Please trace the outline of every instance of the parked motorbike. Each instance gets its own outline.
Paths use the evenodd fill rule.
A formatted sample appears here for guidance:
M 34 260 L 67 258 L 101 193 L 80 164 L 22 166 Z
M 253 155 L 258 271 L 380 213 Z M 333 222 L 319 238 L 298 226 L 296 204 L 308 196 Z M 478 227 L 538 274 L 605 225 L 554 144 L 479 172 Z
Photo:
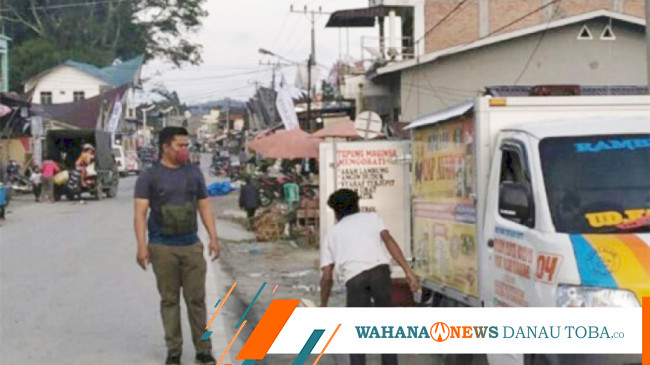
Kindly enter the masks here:
M 261 200 L 261 204 L 263 207 L 267 207 L 273 203 L 276 199 L 280 200 L 284 198 L 284 190 L 283 188 L 286 183 L 295 183 L 299 186 L 300 196 L 312 199 L 316 198 L 318 195 L 317 187 L 307 184 L 307 181 L 299 175 L 293 174 L 289 174 L 274 178 L 267 175 L 261 175 L 256 178 Z
M 7 166 L 6 170 L 7 176 L 8 187 L 10 188 L 11 192 L 24 194 L 32 192 L 32 186 L 28 178 L 24 176 L 20 173 L 21 169 L 20 165 L 15 161 L 11 160 Z
M 29 180 L 21 176 L 12 176 L 14 177 L 10 177 L 10 182 L 11 190 L 16 193 L 26 194 L 31 193 L 32 193 L 32 185 L 29 181 Z

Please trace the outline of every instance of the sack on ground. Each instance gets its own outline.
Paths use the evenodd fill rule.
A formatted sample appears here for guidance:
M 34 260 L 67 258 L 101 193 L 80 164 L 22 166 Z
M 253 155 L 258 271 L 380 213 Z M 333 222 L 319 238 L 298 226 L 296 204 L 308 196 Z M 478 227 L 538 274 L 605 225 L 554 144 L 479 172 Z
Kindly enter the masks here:
M 56 174 L 53 178 L 54 184 L 58 186 L 62 186 L 66 184 L 68 182 L 69 178 L 69 171 L 68 173 L 67 169 Z

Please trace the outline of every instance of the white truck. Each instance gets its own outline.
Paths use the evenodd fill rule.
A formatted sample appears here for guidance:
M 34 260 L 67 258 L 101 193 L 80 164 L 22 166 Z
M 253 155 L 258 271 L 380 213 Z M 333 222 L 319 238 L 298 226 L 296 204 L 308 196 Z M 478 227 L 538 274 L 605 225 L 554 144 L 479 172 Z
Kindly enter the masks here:
M 438 113 L 417 118 L 408 127 L 412 132 L 412 248 L 414 269 L 423 279 L 423 285 L 433 297 L 433 305 L 458 306 L 546 307 L 639 306 L 643 296 L 650 296 L 650 96 L 493 97 L 483 96 Z M 582 360 L 549 354 L 542 363 L 585 363 L 592 364 L 641 363 L 640 356 L 583 356 Z M 530 357 L 515 354 L 508 363 L 531 364 Z M 492 364 L 504 364 L 506 359 L 487 356 Z M 460 363 L 471 363 L 465 358 Z

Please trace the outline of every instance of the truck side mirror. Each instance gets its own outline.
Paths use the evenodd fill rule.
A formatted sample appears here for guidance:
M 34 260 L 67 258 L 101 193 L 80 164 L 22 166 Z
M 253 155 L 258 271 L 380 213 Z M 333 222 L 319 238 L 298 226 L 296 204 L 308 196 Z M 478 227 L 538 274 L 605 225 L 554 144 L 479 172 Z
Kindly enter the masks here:
M 531 193 L 527 187 L 519 183 L 505 181 L 500 184 L 499 199 L 499 214 L 503 217 L 521 224 L 528 225 L 532 214 L 533 201 Z

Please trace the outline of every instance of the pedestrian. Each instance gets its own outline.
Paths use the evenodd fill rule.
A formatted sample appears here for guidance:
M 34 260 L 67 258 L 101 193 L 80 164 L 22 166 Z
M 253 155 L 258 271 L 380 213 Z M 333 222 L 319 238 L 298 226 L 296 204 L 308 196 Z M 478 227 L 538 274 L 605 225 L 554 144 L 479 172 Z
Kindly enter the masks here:
M 247 154 L 244 148 L 242 148 L 240 152 L 238 157 L 239 157 L 240 166 L 245 169 L 248 161 Z
M 29 178 L 30 183 L 31 181 L 33 193 L 35 197 L 35 201 L 39 203 L 42 189 L 42 174 L 38 166 L 35 166 Z
M 344 278 L 346 287 L 346 307 L 391 307 L 392 285 L 389 266 L 391 257 L 401 266 L 404 271 L 411 290 L 415 292 L 419 289 L 419 281 L 409 266 L 400 248 L 377 213 L 360 213 L 359 196 L 354 190 L 341 189 L 334 192 L 329 198 L 327 203 L 334 211 L 337 223 L 329 230 L 327 237 L 320 250 L 322 276 L 320 284 L 321 290 L 321 306 L 327 307 L 333 281 L 333 271 L 336 267 L 338 273 Z M 350 354 L 350 365 L 365 365 L 365 354 Z M 383 354 L 382 365 L 397 364 L 397 354 Z
M 143 172 L 138 177 L 135 188 L 135 232 L 137 243 L 137 263 L 145 270 L 148 263 L 152 265 L 161 299 L 160 307 L 167 349 L 166 365 L 180 364 L 182 345 L 180 305 L 180 293 L 182 289 L 187 308 L 193 342 L 196 352 L 196 363 L 215 365 L 215 360 L 211 353 L 211 341 L 201 339 L 206 328 L 205 284 L 206 276 L 206 262 L 203 255 L 204 248 L 198 237 L 197 210 L 209 235 L 209 254 L 214 262 L 219 256 L 220 248 L 211 203 L 207 194 L 204 178 L 198 167 L 189 163 L 189 141 L 187 129 L 179 127 L 164 127 L 158 136 L 162 160 Z
M 92 164 L 95 160 L 95 147 L 91 144 L 83 144 L 82 152 L 79 156 L 75 162 L 75 168 L 81 172 L 81 187 L 85 188 L 87 185 L 86 179 L 88 174 L 88 166 Z
M 60 169 L 57 163 L 51 160 L 47 160 L 42 163 L 42 191 L 43 199 L 49 202 L 54 202 L 54 175 L 61 170 Z
M 253 230 L 254 226 L 254 218 L 256 210 L 261 206 L 261 199 L 258 187 L 250 176 L 247 176 L 245 180 L 245 185 L 240 189 L 239 205 L 240 209 L 245 210 L 247 214 L 248 222 L 249 229 Z

